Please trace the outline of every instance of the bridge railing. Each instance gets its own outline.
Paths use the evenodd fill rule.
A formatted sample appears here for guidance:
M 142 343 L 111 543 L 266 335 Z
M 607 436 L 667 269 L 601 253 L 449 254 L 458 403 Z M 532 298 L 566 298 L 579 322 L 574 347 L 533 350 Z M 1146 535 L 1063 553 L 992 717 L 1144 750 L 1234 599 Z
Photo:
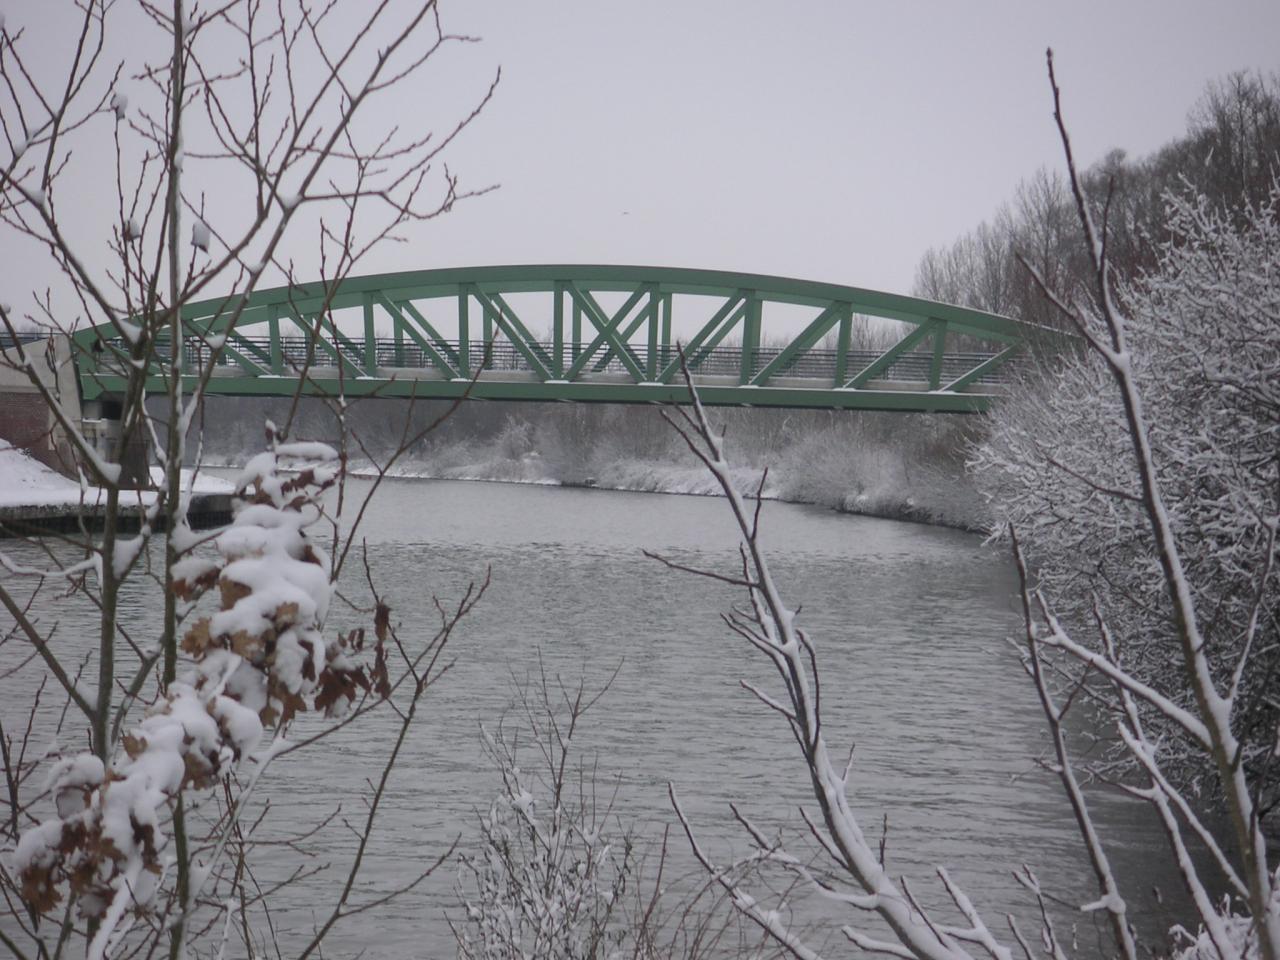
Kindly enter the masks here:
M 793 358 L 775 371 L 774 377 L 833 382 L 839 369 L 855 372 L 881 356 L 884 351 L 855 349 L 847 351 L 844 366 L 839 365 L 837 350 L 814 348 Z M 280 337 L 278 347 L 285 370 L 292 374 L 305 368 L 323 370 L 339 367 L 342 357 L 359 368 L 364 363 L 360 352 L 345 351 L 326 339 L 333 352 L 320 348 L 307 337 Z M 485 371 L 532 373 L 533 368 L 524 352 L 508 340 L 493 341 L 469 340 L 464 351 L 474 365 L 482 364 Z M 375 339 L 376 364 L 383 371 L 429 369 L 435 366 L 430 355 L 418 345 L 403 339 L 383 337 Z M 692 373 L 708 376 L 740 377 L 742 369 L 742 349 L 735 346 L 718 346 L 713 349 L 693 352 L 689 359 Z M 876 380 L 912 382 L 928 382 L 933 355 L 923 351 L 903 353 L 877 375 Z M 995 354 L 978 352 L 954 352 L 943 355 L 941 370 L 944 383 L 988 361 Z M 662 371 L 678 358 L 675 346 L 658 345 L 652 356 L 646 344 L 631 344 L 631 354 L 641 369 Z M 554 363 L 557 347 L 552 341 L 536 341 L 542 355 L 558 370 L 568 369 L 590 345 L 585 340 L 560 344 L 559 364 Z M 209 345 L 196 337 L 184 342 L 184 366 L 190 371 L 203 368 L 213 353 Z M 589 361 L 584 370 L 591 373 L 628 374 L 627 368 L 616 353 Z M 752 374 L 759 373 L 783 353 L 783 348 L 760 347 L 753 351 Z M 248 348 L 262 357 L 270 356 L 272 338 L 245 336 L 236 341 L 241 352 Z M 1011 370 L 1006 364 L 992 368 L 973 380 L 976 385 L 1008 383 Z M 450 340 L 436 343 L 456 353 L 462 352 L 462 341 Z M 236 367 L 235 361 L 224 352 L 218 358 L 219 367 Z M 167 344 L 157 343 L 157 356 L 168 356 Z

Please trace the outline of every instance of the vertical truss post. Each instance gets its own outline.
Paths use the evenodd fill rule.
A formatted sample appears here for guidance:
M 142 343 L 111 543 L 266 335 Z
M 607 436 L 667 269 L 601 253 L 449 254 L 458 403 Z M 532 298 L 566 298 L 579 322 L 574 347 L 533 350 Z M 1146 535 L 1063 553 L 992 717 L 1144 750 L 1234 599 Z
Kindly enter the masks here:
M 945 344 L 945 339 L 947 327 L 946 321 L 940 321 L 937 326 L 933 335 L 933 347 L 929 377 L 929 390 L 934 391 L 938 390 L 941 384 L 941 375 Z
M 661 332 L 660 337 L 662 348 L 662 355 L 659 369 L 664 368 L 670 361 L 672 354 L 672 341 L 671 337 L 672 317 L 672 294 L 668 293 L 662 296 Z
M 658 367 L 659 330 L 661 298 L 657 284 L 651 284 L 649 290 L 648 319 L 647 323 L 648 339 L 648 351 L 645 369 L 646 377 L 650 382 L 656 380 Z
M 284 360 L 279 321 L 280 317 L 280 305 L 273 304 L 269 307 L 268 316 L 268 325 L 270 356 L 270 370 L 273 375 L 282 375 L 284 371 Z
M 372 293 L 365 293 L 362 298 L 364 335 L 363 342 L 363 368 L 365 373 L 372 377 L 377 375 L 377 359 L 373 297 Z
M 405 366 L 406 360 L 404 349 L 404 336 L 403 321 L 397 316 L 393 323 L 395 340 L 394 361 L 396 366 L 402 368 Z
M 761 311 L 761 302 L 755 291 L 751 291 L 746 297 L 740 365 L 739 384 L 748 384 L 753 377 L 755 360 L 760 341 Z
M 458 322 L 458 346 L 459 368 L 460 375 L 467 378 L 471 376 L 469 341 L 469 295 L 465 285 L 459 285 L 457 292 Z
M 495 339 L 494 330 L 494 321 L 491 308 L 488 299 L 476 297 L 481 306 L 482 320 L 482 338 L 484 346 L 484 357 L 483 368 L 492 369 L 494 365 L 493 348 Z
M 582 309 L 581 305 L 575 297 L 572 306 L 572 362 L 576 364 L 582 349 Z
M 554 376 L 558 379 L 564 377 L 564 302 L 565 286 L 564 281 L 556 281 L 554 285 L 553 298 L 553 347 L 552 370 Z
M 851 304 L 841 304 L 838 327 L 833 386 L 839 388 L 845 383 L 847 372 L 847 363 L 851 342 L 852 308 Z

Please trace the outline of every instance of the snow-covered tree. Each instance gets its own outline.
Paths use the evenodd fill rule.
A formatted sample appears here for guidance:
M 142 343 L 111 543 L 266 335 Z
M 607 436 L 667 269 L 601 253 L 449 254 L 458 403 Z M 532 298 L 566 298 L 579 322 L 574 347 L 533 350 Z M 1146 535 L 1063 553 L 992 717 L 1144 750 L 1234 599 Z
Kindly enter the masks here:
M 1204 612 L 1205 653 L 1216 680 L 1237 691 L 1236 730 L 1243 747 L 1241 762 L 1265 818 L 1280 800 L 1280 771 L 1272 759 L 1280 707 L 1271 691 L 1280 661 L 1279 591 L 1273 573 L 1280 492 L 1280 189 L 1266 205 L 1236 212 L 1217 211 L 1199 197 L 1168 196 L 1170 239 L 1161 250 L 1158 269 L 1122 291 L 1119 307 L 1127 317 L 1130 368 L 1145 401 L 1152 455 L 1197 608 Z M 1107 618 L 1127 668 L 1177 702 L 1190 707 L 1195 693 L 1175 656 L 1177 628 L 1164 601 L 1166 589 L 1140 493 L 1138 468 L 1123 414 L 1123 399 L 1105 362 L 1094 352 L 1053 357 L 994 412 L 989 436 L 975 451 L 972 466 L 998 518 L 998 529 L 1015 528 L 1034 562 L 1040 587 L 1054 599 L 1060 616 L 1078 629 L 1092 620 L 1095 603 Z M 1161 746 L 1168 771 L 1196 792 L 1209 791 L 1213 775 L 1204 755 L 1175 735 Z

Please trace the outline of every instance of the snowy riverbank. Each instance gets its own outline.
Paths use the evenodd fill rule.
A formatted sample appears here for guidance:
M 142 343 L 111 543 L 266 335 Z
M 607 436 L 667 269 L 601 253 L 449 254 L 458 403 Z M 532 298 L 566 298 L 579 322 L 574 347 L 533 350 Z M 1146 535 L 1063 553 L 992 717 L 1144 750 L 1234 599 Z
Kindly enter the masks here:
M 0 534 L 41 530 L 73 529 L 83 522 L 91 524 L 100 519 L 106 503 L 106 490 L 69 479 L 0 439 Z M 229 498 L 234 486 L 227 480 L 204 473 L 197 473 L 193 483 L 190 470 L 183 470 L 183 484 L 191 489 L 194 514 L 216 517 L 229 513 Z M 155 504 L 158 493 L 153 490 L 121 492 L 121 502 L 124 513 L 136 523 L 144 511 Z M 162 479 L 153 467 L 153 480 Z
M 821 506 L 840 513 L 935 525 L 985 533 L 985 515 L 971 491 L 961 491 L 965 496 L 958 498 L 955 486 L 918 482 L 909 488 L 860 486 L 847 480 L 844 484 L 815 482 L 812 476 L 798 476 L 783 469 L 771 469 L 761 490 L 762 469 L 739 466 L 731 474 L 740 493 L 754 497 L 758 489 L 764 499 Z M 722 496 L 720 488 L 703 465 L 627 459 L 601 465 L 595 474 L 569 479 L 554 476 L 540 456 L 529 456 L 518 459 L 491 459 L 478 462 L 443 465 L 417 461 L 400 462 L 386 474 L 394 479 L 433 479 L 597 488 L 606 490 L 692 496 Z M 362 476 L 377 475 L 371 465 L 352 464 L 352 473 Z
M 981 531 L 984 518 L 972 493 L 930 477 L 917 477 L 912 484 L 873 483 L 851 471 L 815 470 L 811 460 L 806 471 L 786 462 L 770 470 L 761 494 L 766 499 L 820 506 L 844 513 Z M 473 458 L 450 457 L 432 461 L 410 460 L 397 464 L 387 475 L 397 479 L 439 479 L 600 488 L 608 490 L 694 496 L 720 496 L 720 489 L 702 464 L 625 458 L 595 464 L 595 471 L 571 477 L 557 476 L 556 465 L 535 454 L 518 457 L 484 456 Z M 66 478 L 0 440 L 0 525 L 7 521 L 51 520 L 96 515 L 105 501 L 104 491 Z M 203 471 L 196 475 L 193 492 L 196 497 L 226 497 L 234 490 L 231 481 Z M 761 483 L 762 468 L 740 467 L 732 471 L 735 484 L 744 495 L 754 496 Z M 122 497 L 127 509 L 137 514 L 155 502 L 155 491 L 130 491 Z M 375 473 L 370 464 L 352 464 L 352 472 L 366 477 Z M 229 461 L 207 465 L 215 469 L 237 469 L 242 464 Z M 184 470 L 184 485 L 190 482 L 190 472 Z

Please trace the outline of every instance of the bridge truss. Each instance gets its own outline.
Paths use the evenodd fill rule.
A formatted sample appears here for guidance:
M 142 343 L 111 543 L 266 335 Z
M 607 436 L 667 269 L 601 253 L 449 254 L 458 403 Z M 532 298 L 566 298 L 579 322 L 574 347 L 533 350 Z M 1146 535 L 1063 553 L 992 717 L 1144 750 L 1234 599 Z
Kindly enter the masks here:
M 183 309 L 185 381 L 193 388 L 202 365 L 216 364 L 205 393 L 219 395 L 326 395 L 513 400 L 645 403 L 687 401 L 673 331 L 677 328 L 696 386 L 707 404 L 981 413 L 999 393 L 1006 366 L 1041 330 L 1006 317 L 867 289 L 759 275 L 672 268 L 579 265 L 474 267 L 387 274 L 272 289 L 190 304 Z M 119 331 L 107 324 L 74 334 L 83 398 L 91 400 L 121 395 L 127 383 Z M 853 339 L 858 316 L 903 321 L 900 338 L 884 349 L 857 349 Z M 170 376 L 167 345 L 157 348 L 147 371 L 147 390 L 163 391 Z M 765 326 L 779 308 L 789 311 L 785 335 Z M 969 350 L 948 349 L 948 338 L 968 344 Z

